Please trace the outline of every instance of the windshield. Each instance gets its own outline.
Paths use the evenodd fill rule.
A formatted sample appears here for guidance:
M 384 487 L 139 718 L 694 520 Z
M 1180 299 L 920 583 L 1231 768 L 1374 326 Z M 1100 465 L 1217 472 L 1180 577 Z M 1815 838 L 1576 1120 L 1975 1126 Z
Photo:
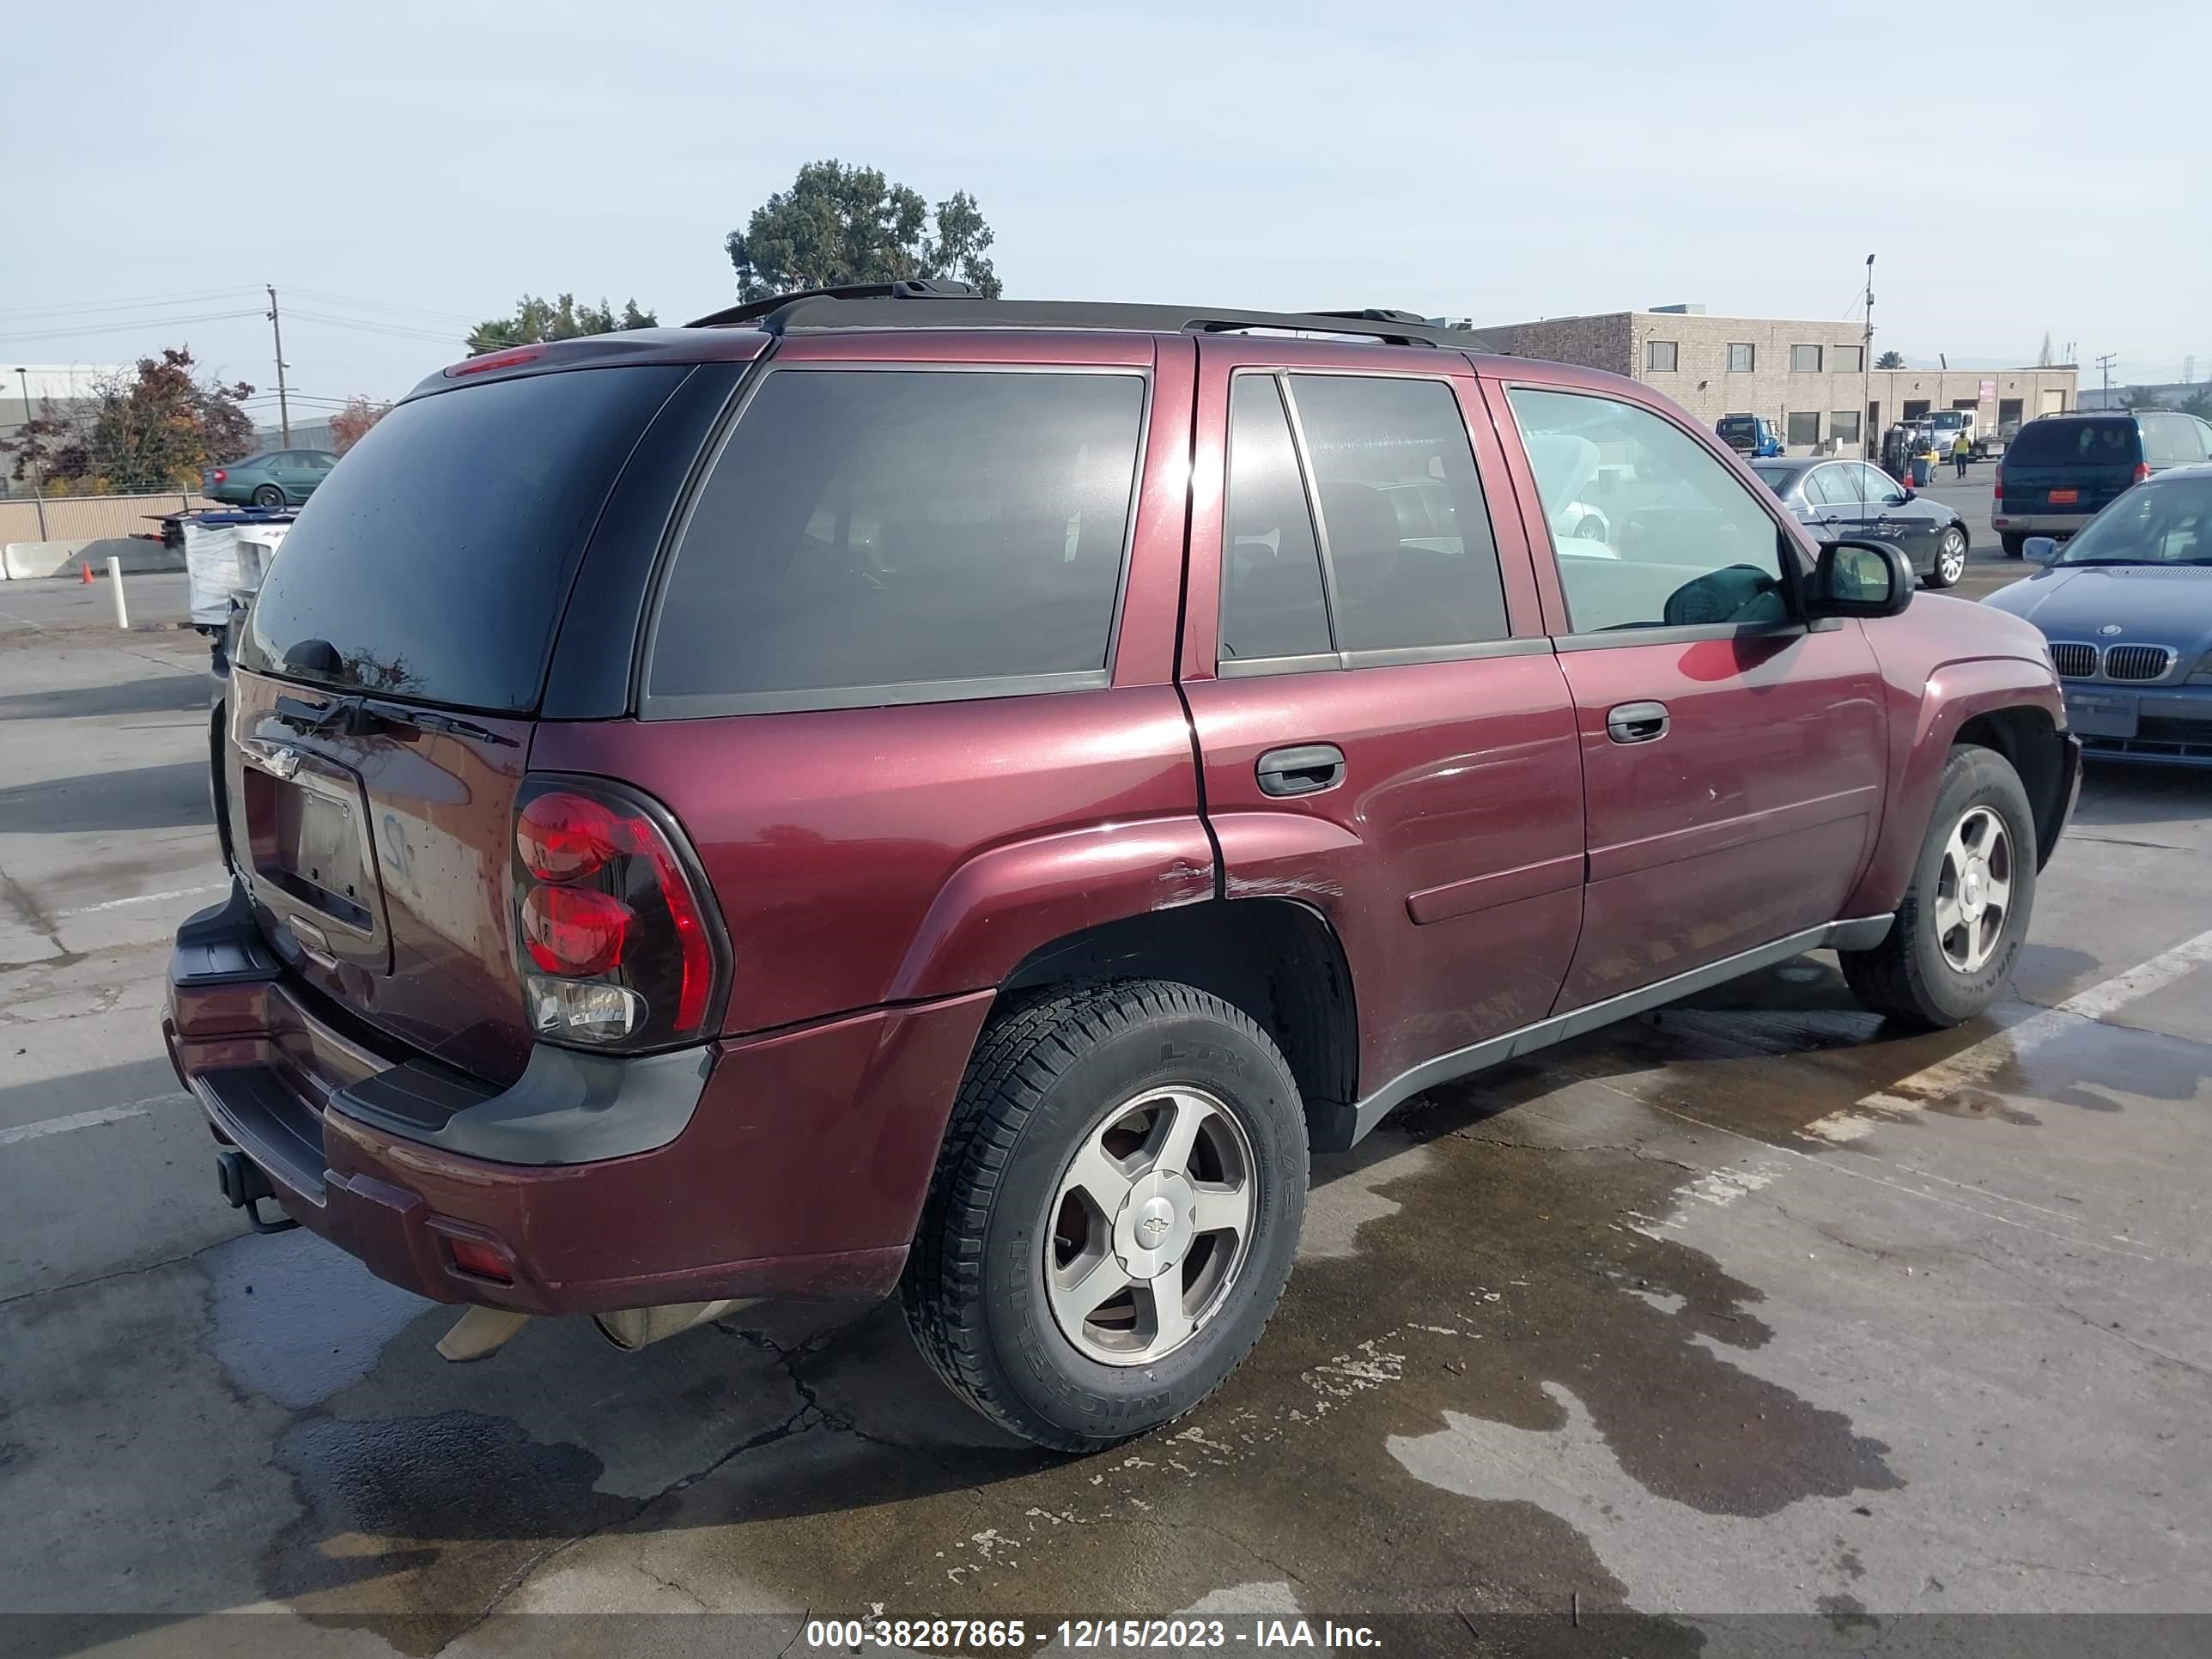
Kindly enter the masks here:
M 1931 416 L 1931 424 L 1939 430 L 1962 428 L 1967 423 L 1967 415 L 1962 411 L 1941 411 Z
M 2133 489 L 2099 514 L 2065 547 L 2057 562 L 2064 566 L 2111 564 L 2212 565 L 2212 477 L 2148 483 Z
M 249 670 L 337 687 L 509 713 L 536 707 L 562 606 L 602 504 L 642 429 L 686 372 L 679 367 L 632 366 L 533 375 L 456 389 L 401 403 L 327 475 L 298 518 L 252 605 L 240 642 L 240 661 Z

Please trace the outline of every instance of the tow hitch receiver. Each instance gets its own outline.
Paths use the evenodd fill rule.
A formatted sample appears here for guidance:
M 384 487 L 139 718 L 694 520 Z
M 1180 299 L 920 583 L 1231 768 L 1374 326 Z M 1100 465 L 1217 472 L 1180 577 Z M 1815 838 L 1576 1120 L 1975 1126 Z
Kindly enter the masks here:
M 274 1198 L 274 1192 L 263 1172 L 237 1149 L 223 1149 L 217 1153 L 219 1188 L 230 1206 L 245 1210 L 250 1224 L 256 1233 L 270 1234 L 288 1231 L 301 1225 L 297 1220 L 280 1215 L 274 1222 L 263 1219 L 257 1207 L 260 1200 Z

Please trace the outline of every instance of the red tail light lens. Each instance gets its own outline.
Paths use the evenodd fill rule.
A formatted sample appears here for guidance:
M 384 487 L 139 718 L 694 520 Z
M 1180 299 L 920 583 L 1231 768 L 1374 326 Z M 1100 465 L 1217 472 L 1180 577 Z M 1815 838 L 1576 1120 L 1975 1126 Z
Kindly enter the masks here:
M 2152 476 L 2152 469 L 2147 462 L 2139 462 L 2135 468 L 2131 482 L 2135 483 L 2141 483 L 2149 479 Z
M 592 889 L 544 886 L 531 889 L 521 907 L 520 928 L 525 946 L 533 963 L 548 973 L 576 978 L 600 974 L 621 964 L 626 932 L 635 918 L 628 906 L 611 895 Z
M 212 476 L 213 481 L 217 483 L 226 482 L 228 477 L 227 470 L 218 468 L 214 471 Z
M 515 820 L 512 872 L 516 939 L 531 1024 L 544 1040 L 600 1048 L 636 1048 L 672 1045 L 711 1035 L 726 978 L 727 949 L 682 830 L 662 806 L 628 790 L 592 780 L 538 776 L 525 780 Z
M 1994 475 L 1992 489 L 1994 502 L 2002 502 L 2003 496 L 2003 473 L 2001 466 Z
M 519 814 L 516 832 L 518 849 L 529 872 L 541 881 L 558 883 L 574 880 L 600 869 L 616 851 L 616 817 L 611 810 L 595 799 L 563 790 L 531 799 Z

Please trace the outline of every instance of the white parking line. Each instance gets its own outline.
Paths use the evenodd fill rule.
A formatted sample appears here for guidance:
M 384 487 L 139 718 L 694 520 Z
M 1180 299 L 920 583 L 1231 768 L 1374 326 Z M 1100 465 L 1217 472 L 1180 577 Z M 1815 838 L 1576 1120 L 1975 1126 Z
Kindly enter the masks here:
M 64 918 L 94 914 L 126 907 L 214 892 L 220 890 L 220 884 L 202 884 L 185 888 L 115 899 L 76 908 L 62 913 Z
M 1864 1096 L 1852 1107 L 1817 1119 L 1797 1132 L 1799 1138 L 1836 1145 L 1847 1145 L 1870 1135 L 1881 1121 L 1919 1111 L 1967 1089 L 1985 1085 L 2008 1066 L 2055 1038 L 2154 992 L 2212 962 L 2212 931 L 2207 931 L 1888 1086 Z M 1656 1108 L 1671 1116 L 1741 1139 L 1771 1156 L 1738 1167 L 1710 1172 L 1674 1189 L 1671 1210 L 1664 1219 L 1637 1218 L 1632 1229 L 1654 1238 L 1680 1229 L 1703 1206 L 1724 1207 L 1770 1183 L 1808 1155 L 1791 1147 L 1773 1146 L 1661 1104 Z M 1956 1205 L 2013 1225 L 2030 1225 L 1966 1204 Z M 1886 1186 L 1899 1184 L 1869 1175 Z
M 2008 1065 L 2084 1020 L 2094 1020 L 2170 984 L 2212 960 L 2212 931 L 2207 931 L 2087 989 L 1860 1100 L 1852 1109 L 1827 1115 L 1807 1126 L 1801 1133 L 1839 1144 L 1864 1137 L 1882 1117 L 1912 1113 L 1967 1088 L 1983 1085 Z
M 85 1128 L 149 1115 L 154 1107 L 190 1100 L 191 1095 L 181 1090 L 138 1101 L 76 1113 L 0 1130 L 0 1147 Z

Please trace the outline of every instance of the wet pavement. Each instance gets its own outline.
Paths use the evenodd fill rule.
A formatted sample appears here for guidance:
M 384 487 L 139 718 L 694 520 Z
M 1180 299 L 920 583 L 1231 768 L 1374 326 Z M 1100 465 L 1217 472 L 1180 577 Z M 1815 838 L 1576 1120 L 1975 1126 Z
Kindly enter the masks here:
M 806 1620 L 869 1614 L 1111 1619 L 1190 1610 L 1243 1620 L 1392 1614 L 1390 1651 L 1604 1634 L 1604 1652 L 1697 1652 L 1724 1615 L 1795 1614 L 1833 1651 L 1902 1614 L 2212 1613 L 2212 777 L 2093 769 L 2007 1002 L 1958 1032 L 1902 1038 L 1852 1006 L 1831 957 L 1814 955 L 1414 1102 L 1353 1154 L 1320 1160 L 1297 1275 L 1261 1347 L 1221 1393 L 1173 1429 L 1087 1461 L 1041 1455 L 1004 1438 L 940 1390 L 892 1310 L 750 1313 L 625 1356 L 578 1322 L 538 1322 L 486 1363 L 449 1366 L 432 1349 L 453 1316 L 385 1285 L 309 1234 L 246 1235 L 215 1196 L 205 1133 L 161 1059 L 154 1015 L 168 932 L 217 879 L 191 744 L 204 694 L 197 641 L 46 631 L 0 642 L 0 1640 L 45 1653 L 806 1651 Z

